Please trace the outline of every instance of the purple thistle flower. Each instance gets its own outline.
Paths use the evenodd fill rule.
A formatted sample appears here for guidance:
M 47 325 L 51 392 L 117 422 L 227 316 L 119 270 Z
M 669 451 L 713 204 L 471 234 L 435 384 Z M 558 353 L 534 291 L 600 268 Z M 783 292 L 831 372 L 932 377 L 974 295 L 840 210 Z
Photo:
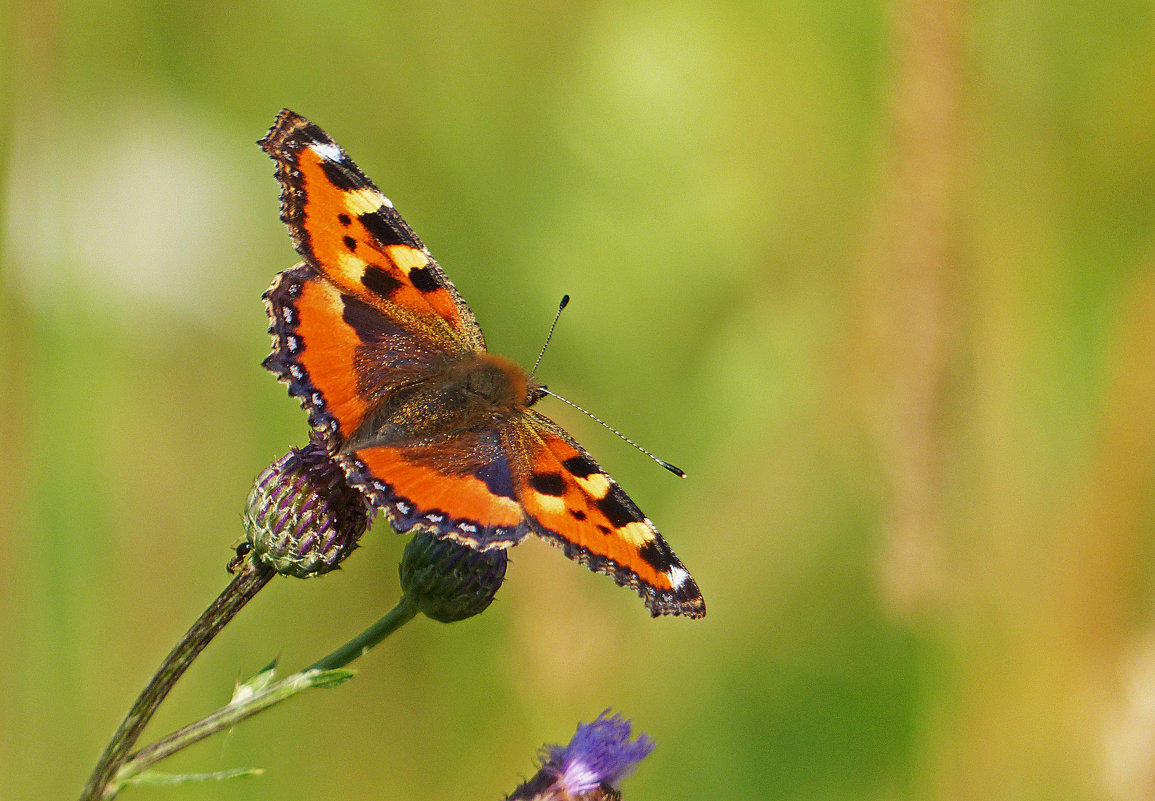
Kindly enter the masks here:
M 598 801 L 602 799 L 620 798 L 619 785 L 654 748 L 654 743 L 643 733 L 631 741 L 631 723 L 606 709 L 594 722 L 578 725 L 575 735 L 567 746 L 547 745 L 540 751 L 541 767 L 537 774 L 514 791 L 507 801 Z

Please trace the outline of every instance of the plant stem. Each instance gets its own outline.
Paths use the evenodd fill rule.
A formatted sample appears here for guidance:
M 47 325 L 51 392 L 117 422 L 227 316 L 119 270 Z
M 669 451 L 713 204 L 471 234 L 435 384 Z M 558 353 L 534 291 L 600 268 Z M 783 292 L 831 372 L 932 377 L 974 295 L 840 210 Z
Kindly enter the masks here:
M 416 603 L 403 595 L 396 605 L 380 619 L 355 637 L 326 656 L 309 666 L 305 671 L 314 670 L 329 670 L 342 667 L 361 656 L 414 617 L 418 611 Z
M 152 765 L 216 732 L 231 728 L 241 721 L 308 689 L 319 686 L 334 686 L 351 677 L 352 671 L 327 671 L 308 670 L 299 672 L 273 683 L 242 700 L 235 701 L 196 721 L 139 750 L 125 761 L 116 777 L 115 784 L 122 785 Z
M 163 759 L 217 732 L 230 728 L 241 721 L 315 686 L 333 686 L 347 679 L 352 674 L 338 669 L 358 658 L 414 617 L 418 610 L 414 602 L 403 596 L 396 606 L 363 632 L 312 665 L 279 681 L 273 683 L 245 698 L 236 700 L 207 716 L 139 750 L 124 762 L 115 779 L 117 786 Z
M 165 697 L 198 655 L 223 628 L 268 582 L 275 573 L 272 568 L 252 562 L 247 562 L 225 589 L 193 625 L 167 656 L 135 702 L 106 747 L 80 797 L 80 801 L 98 801 L 114 798 L 121 786 L 112 783 L 133 746 Z

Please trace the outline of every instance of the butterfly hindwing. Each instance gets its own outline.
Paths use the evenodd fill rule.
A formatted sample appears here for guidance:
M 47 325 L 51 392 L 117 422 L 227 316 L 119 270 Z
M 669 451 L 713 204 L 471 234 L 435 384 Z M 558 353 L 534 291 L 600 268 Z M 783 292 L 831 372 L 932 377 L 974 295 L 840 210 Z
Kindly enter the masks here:
M 310 424 L 330 441 L 339 445 L 360 427 L 368 411 L 399 386 L 403 386 L 430 374 L 445 356 L 432 342 L 416 337 L 358 297 L 344 292 L 305 263 L 279 273 L 265 296 L 274 348 L 263 364 L 280 378 L 308 412 Z
M 290 395 L 298 399 L 308 415 L 310 425 L 331 441 L 349 433 L 359 425 L 368 407 L 367 400 L 358 394 L 356 376 L 348 367 L 353 363 L 359 342 L 355 332 L 348 327 L 332 324 L 342 317 L 343 303 L 341 291 L 333 284 L 323 279 L 308 264 L 301 264 L 278 274 L 264 296 L 274 348 L 263 364 L 288 386 Z
M 700 617 L 705 614 L 704 600 L 694 580 L 655 527 L 622 489 L 569 434 L 543 415 L 528 409 L 520 427 L 518 448 L 526 464 L 518 473 L 520 500 L 537 534 L 562 549 L 567 556 L 595 571 L 611 576 L 619 585 L 632 587 L 640 594 L 653 615 L 672 614 Z
M 378 446 L 356 450 L 354 469 L 349 471 L 350 482 L 363 490 L 376 507 L 384 509 L 394 529 L 401 532 L 417 529 L 482 550 L 515 545 L 530 532 L 524 513 L 515 496 L 515 480 L 501 432 L 496 429 L 456 433 L 439 441 L 415 443 L 403 446 Z

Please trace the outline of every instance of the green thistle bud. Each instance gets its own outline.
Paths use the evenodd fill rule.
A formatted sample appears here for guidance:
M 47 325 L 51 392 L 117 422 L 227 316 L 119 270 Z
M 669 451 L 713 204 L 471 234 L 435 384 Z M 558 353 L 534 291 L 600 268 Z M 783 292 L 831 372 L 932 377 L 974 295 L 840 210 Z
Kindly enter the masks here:
M 250 551 L 238 546 L 237 557 L 229 563 L 232 570 L 244 559 L 254 559 L 269 565 L 281 574 L 304 578 L 321 575 L 334 569 L 356 548 L 372 517 L 372 508 L 360 493 L 348 485 L 344 472 L 332 459 L 323 445 L 312 443 L 301 449 L 294 448 L 259 474 L 249 497 L 243 519 Z
M 508 559 L 505 549 L 478 551 L 448 540 L 442 540 L 420 532 L 412 538 L 405 548 L 399 569 L 401 588 L 406 598 L 413 602 L 422 613 L 434 620 L 447 623 L 465 619 L 482 612 L 490 605 L 504 578 Z

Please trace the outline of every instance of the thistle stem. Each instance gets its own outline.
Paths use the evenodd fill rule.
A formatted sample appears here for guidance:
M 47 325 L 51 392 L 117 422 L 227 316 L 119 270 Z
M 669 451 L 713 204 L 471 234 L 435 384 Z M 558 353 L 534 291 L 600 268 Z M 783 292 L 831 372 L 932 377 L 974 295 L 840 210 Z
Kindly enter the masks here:
M 336 686 L 354 675 L 350 671 L 336 670 L 330 671 L 304 670 L 273 683 L 241 700 L 237 700 L 141 749 L 124 762 L 116 777 L 116 785 L 122 785 L 152 765 L 217 732 L 231 728 L 241 721 L 313 687 Z
M 316 670 L 330 670 L 342 667 L 361 656 L 414 617 L 418 611 L 417 603 L 404 594 L 396 605 L 382 617 L 363 632 L 318 661 L 309 666 L 305 671 Z
M 80 797 L 80 801 L 100 801 L 114 798 L 121 786 L 114 781 L 132 748 L 161 703 L 196 657 L 223 628 L 268 582 L 275 573 L 272 568 L 249 562 L 185 634 L 164 660 L 117 729 L 97 763 Z
M 403 596 L 396 606 L 363 632 L 315 663 L 244 698 L 235 700 L 207 716 L 139 750 L 123 763 L 115 778 L 118 786 L 157 762 L 215 733 L 232 727 L 241 721 L 313 687 L 322 686 L 335 686 L 351 676 L 351 672 L 338 669 L 358 658 L 414 617 L 418 611 L 416 603 Z

